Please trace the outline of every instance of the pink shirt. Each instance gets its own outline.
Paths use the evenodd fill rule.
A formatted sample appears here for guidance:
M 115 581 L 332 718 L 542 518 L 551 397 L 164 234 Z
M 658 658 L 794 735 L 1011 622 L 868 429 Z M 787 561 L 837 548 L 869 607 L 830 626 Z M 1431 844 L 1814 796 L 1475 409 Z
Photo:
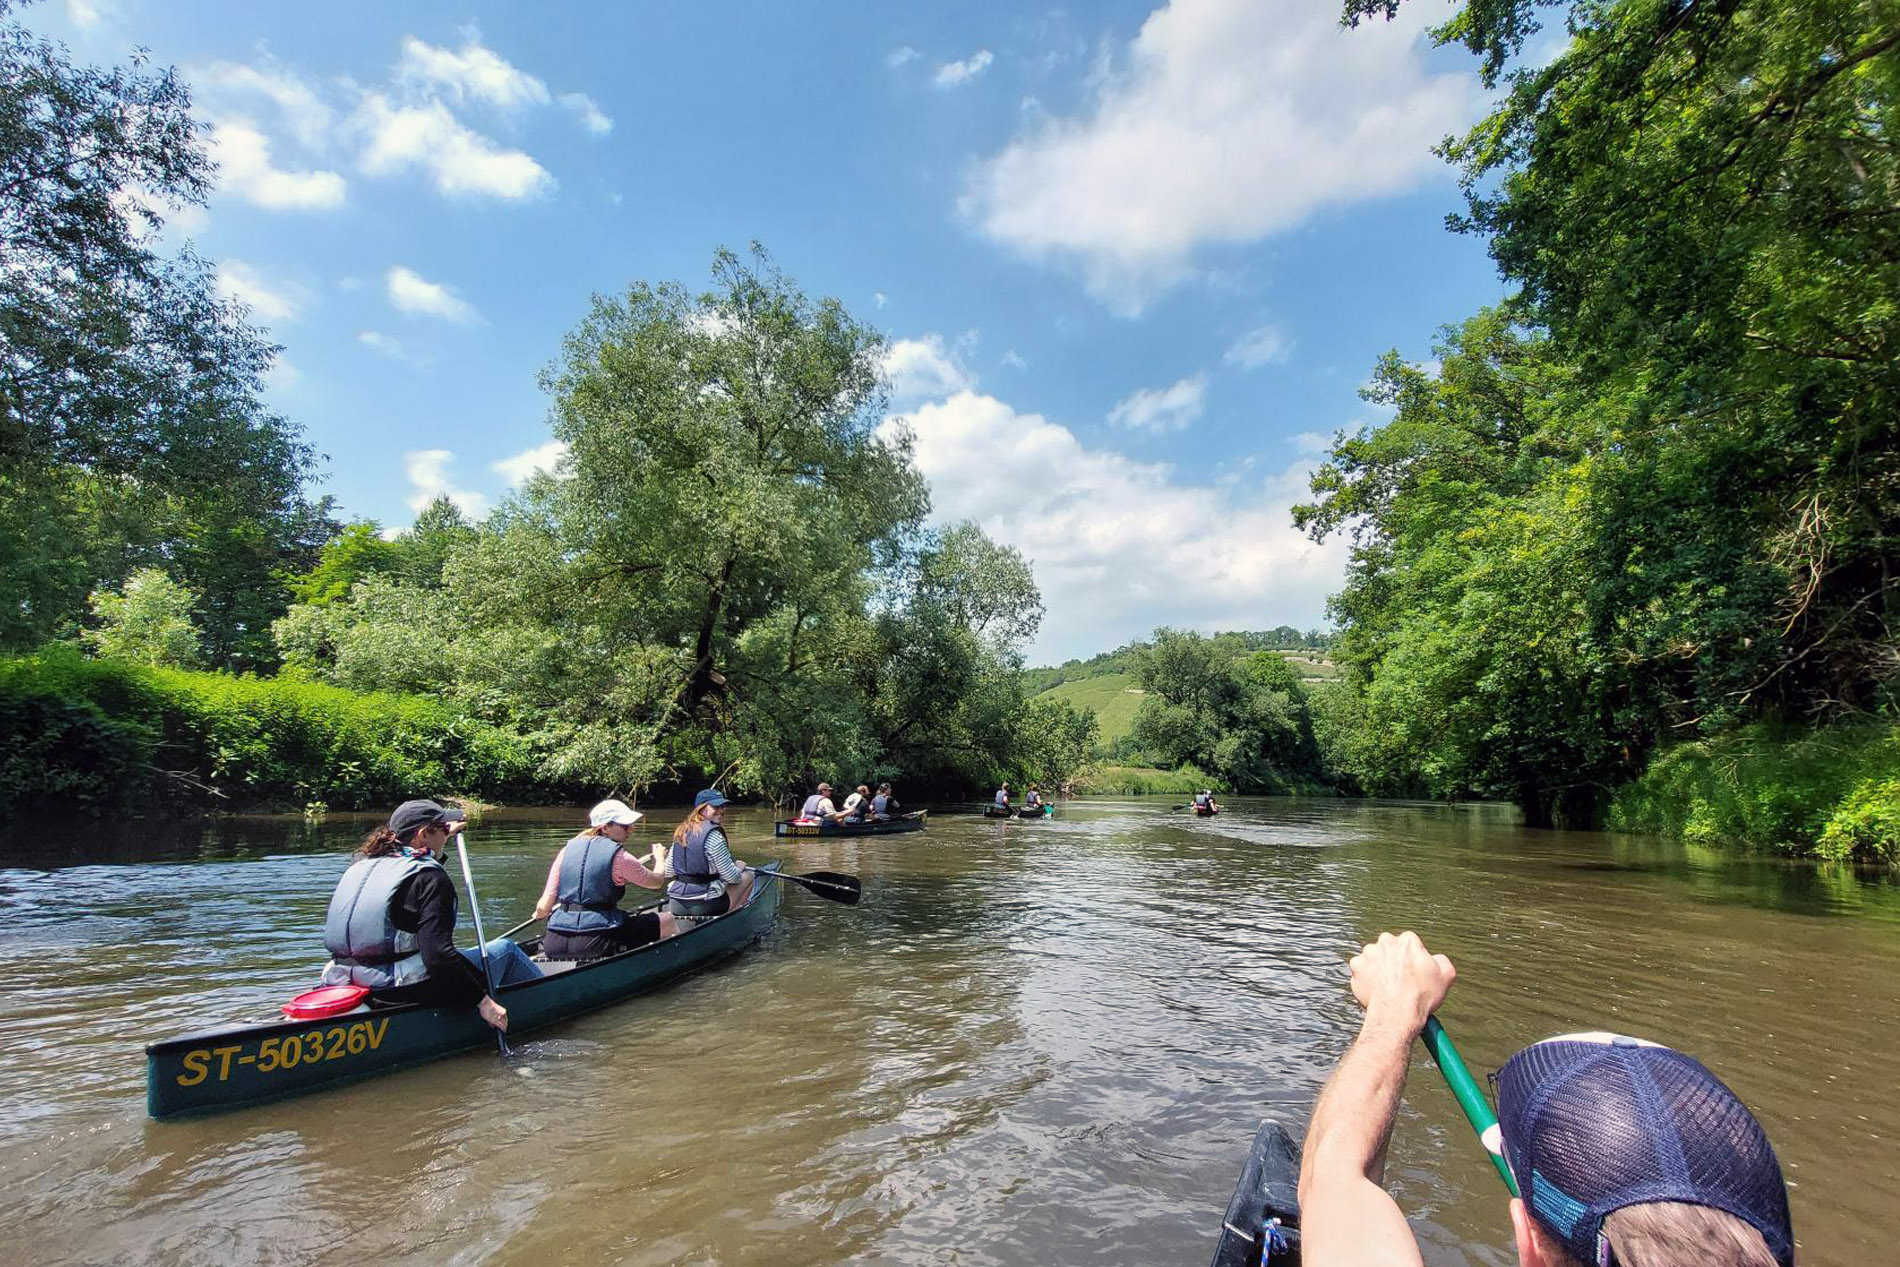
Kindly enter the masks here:
M 617 885 L 635 884 L 647 888 L 660 888 L 664 882 L 662 877 L 653 873 L 623 847 L 615 852 L 612 867 L 612 880 Z M 552 908 L 558 901 L 561 853 L 556 852 L 540 902 L 543 907 Z

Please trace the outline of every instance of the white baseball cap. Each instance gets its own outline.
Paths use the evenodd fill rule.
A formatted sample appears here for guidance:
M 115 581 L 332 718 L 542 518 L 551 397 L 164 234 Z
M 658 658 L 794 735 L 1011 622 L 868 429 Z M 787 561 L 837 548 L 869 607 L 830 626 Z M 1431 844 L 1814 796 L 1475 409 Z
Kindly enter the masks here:
M 637 823 L 644 817 L 642 813 L 633 809 L 619 799 L 607 799 L 594 806 L 589 813 L 590 825 L 596 828 L 611 824 L 630 826 Z

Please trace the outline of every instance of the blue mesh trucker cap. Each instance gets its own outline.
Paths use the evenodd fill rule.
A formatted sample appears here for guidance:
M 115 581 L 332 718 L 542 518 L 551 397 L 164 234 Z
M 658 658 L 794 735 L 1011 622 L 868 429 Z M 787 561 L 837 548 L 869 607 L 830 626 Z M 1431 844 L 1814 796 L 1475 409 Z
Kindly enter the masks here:
M 1531 1212 L 1580 1262 L 1608 1267 L 1613 1256 L 1601 1230 L 1605 1216 L 1627 1206 L 1655 1202 L 1687 1202 L 1723 1210 L 1757 1229 L 1780 1265 L 1793 1267 L 1793 1238 L 1785 1184 L 1775 1153 L 1757 1120 L 1726 1086 L 1693 1057 L 1655 1044 L 1608 1033 L 1561 1035 L 1517 1052 L 1496 1077 L 1503 1152 Z

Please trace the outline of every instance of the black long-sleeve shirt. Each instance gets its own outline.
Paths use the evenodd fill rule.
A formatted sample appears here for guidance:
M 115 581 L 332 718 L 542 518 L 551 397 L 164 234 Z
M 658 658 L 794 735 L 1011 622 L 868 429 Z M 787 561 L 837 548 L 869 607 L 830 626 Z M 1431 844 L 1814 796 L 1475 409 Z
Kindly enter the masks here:
M 425 867 L 399 887 L 389 916 L 396 929 L 417 935 L 421 957 L 430 974 L 424 981 L 376 992 L 379 999 L 392 1003 L 403 1002 L 473 1008 L 487 992 L 480 970 L 457 950 L 452 939 L 457 915 L 457 897 L 448 873 L 441 867 Z

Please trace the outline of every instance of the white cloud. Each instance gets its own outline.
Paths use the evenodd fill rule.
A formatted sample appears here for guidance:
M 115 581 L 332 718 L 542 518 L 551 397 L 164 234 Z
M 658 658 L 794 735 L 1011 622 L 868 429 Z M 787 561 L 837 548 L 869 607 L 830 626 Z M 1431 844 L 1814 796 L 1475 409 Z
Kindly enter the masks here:
M 583 127 L 590 135 L 601 137 L 611 134 L 615 122 L 587 94 L 575 92 L 563 94 L 558 99 L 562 106 L 579 115 Z
M 1244 334 L 1229 347 L 1224 357 L 1225 362 L 1249 369 L 1286 361 L 1291 353 L 1293 344 L 1276 326 L 1266 325 Z
M 268 58 L 262 66 L 219 62 L 193 74 L 193 88 L 214 117 L 242 116 L 243 110 L 233 108 L 240 102 L 247 107 L 259 97 L 276 104 L 289 130 L 299 143 L 313 152 L 323 153 L 331 141 L 336 113 L 314 88 L 293 71 Z
M 1179 380 L 1167 388 L 1138 390 L 1116 404 L 1107 416 L 1111 425 L 1159 435 L 1183 429 L 1200 416 L 1203 410 L 1207 380 L 1205 374 Z
M 888 298 L 882 291 L 874 293 L 873 300 L 876 307 L 880 310 L 887 306 Z
M 412 365 L 421 366 L 428 364 L 426 359 L 414 354 L 400 339 L 372 330 L 359 331 L 356 337 L 359 342 L 390 359 Z
M 975 387 L 976 380 L 959 360 L 956 352 L 946 346 L 940 335 L 930 334 L 920 339 L 895 340 L 886 350 L 882 368 L 890 387 L 893 406 L 901 409 L 916 401 L 939 398 Z
M 214 124 L 209 146 L 210 154 L 219 167 L 219 185 L 258 206 L 271 210 L 326 210 L 344 205 L 347 182 L 337 173 L 325 170 L 296 172 L 276 168 L 271 161 L 269 139 L 250 125 L 239 120 Z
M 161 236 L 192 237 L 203 232 L 209 223 L 208 212 L 200 205 L 181 202 L 174 206 L 171 199 L 141 187 L 123 186 L 109 194 L 110 200 L 127 221 L 132 235 L 142 242 Z M 158 228 L 154 228 L 148 214 L 157 218 Z
M 1020 370 L 1025 370 L 1029 369 L 1029 361 L 1013 349 L 1008 349 L 1000 359 L 1004 365 Z
M 272 395 L 281 395 L 295 389 L 305 380 L 301 371 L 280 353 L 262 376 L 266 392 Z
M 398 80 L 440 90 L 458 103 L 473 99 L 507 109 L 548 104 L 551 95 L 542 80 L 521 70 L 488 48 L 471 41 L 458 52 L 436 47 L 412 36 L 402 41 L 402 57 L 397 68 Z
M 962 61 L 946 63 L 940 66 L 934 75 L 934 82 L 940 89 L 960 86 L 981 75 L 993 62 L 993 56 L 988 49 L 979 49 L 974 55 Z
M 480 320 L 474 308 L 443 285 L 427 280 L 404 266 L 393 266 L 387 270 L 385 278 L 387 299 L 395 308 L 407 313 L 437 316 L 459 324 L 471 324 Z
M 78 29 L 89 30 L 99 24 L 105 16 L 116 12 L 116 7 L 105 0 L 65 0 L 65 8 L 68 20 Z
M 916 49 L 907 45 L 894 48 L 886 57 L 887 65 L 893 69 L 901 67 L 921 56 Z
M 404 459 L 405 473 L 414 490 L 406 501 L 411 509 L 420 512 L 438 497 L 445 496 L 473 520 L 486 515 L 488 500 L 484 494 L 455 487 L 448 476 L 448 468 L 456 455 L 445 448 L 407 452 Z
M 1474 118 L 1482 97 L 1470 73 L 1428 73 L 1426 30 L 1440 15 L 1430 3 L 1406 4 L 1397 20 L 1342 28 L 1335 7 L 1306 0 L 1177 0 L 1151 14 L 1122 58 L 1105 70 L 1091 107 L 1080 115 L 1031 121 L 1019 138 L 974 169 L 961 202 L 962 212 L 988 236 L 1033 257 L 1077 266 L 1091 292 L 1124 314 L 1136 313 L 1155 293 L 1194 274 L 1196 253 L 1209 246 L 1254 242 L 1297 226 L 1322 210 L 1406 191 L 1444 172 L 1429 147 Z
M 225 299 L 246 304 L 255 320 L 266 323 L 288 322 L 296 317 L 307 296 L 302 287 L 267 279 L 253 266 L 239 259 L 227 259 L 218 262 L 215 280 L 216 289 Z
M 511 487 L 521 485 L 536 472 L 555 472 L 568 453 L 568 446 L 563 442 L 554 440 L 491 463 L 491 469 L 503 476 Z
M 514 199 L 536 196 L 554 188 L 554 178 L 526 152 L 499 148 L 493 141 L 460 123 L 441 101 L 430 101 L 419 105 L 394 103 L 381 93 L 366 94 L 355 120 L 367 140 L 358 164 L 370 175 L 389 175 L 413 168 L 429 173 L 437 190 L 448 196 L 483 195 Z
M 1313 456 L 1323 455 L 1331 449 L 1333 442 L 1333 437 L 1318 432 L 1309 431 L 1298 433 L 1289 439 L 1289 443 L 1302 455 Z
M 1267 479 L 1244 476 L 1229 488 L 1180 483 L 1171 467 L 1085 446 L 1067 428 L 983 394 L 963 390 L 884 424 L 888 433 L 909 426 L 919 466 L 931 482 L 934 514 L 940 522 L 975 518 L 993 538 L 1020 548 L 1031 561 L 1048 610 L 1034 654 L 1048 661 L 1114 646 L 1166 624 L 1202 629 L 1261 628 L 1284 622 L 1303 627 L 1322 623 L 1326 596 L 1342 581 L 1347 548 L 1340 539 L 1316 545 L 1292 527 L 1289 507 L 1304 496 L 1313 460 L 1305 459 Z M 1026 476 L 999 481 L 998 470 Z

